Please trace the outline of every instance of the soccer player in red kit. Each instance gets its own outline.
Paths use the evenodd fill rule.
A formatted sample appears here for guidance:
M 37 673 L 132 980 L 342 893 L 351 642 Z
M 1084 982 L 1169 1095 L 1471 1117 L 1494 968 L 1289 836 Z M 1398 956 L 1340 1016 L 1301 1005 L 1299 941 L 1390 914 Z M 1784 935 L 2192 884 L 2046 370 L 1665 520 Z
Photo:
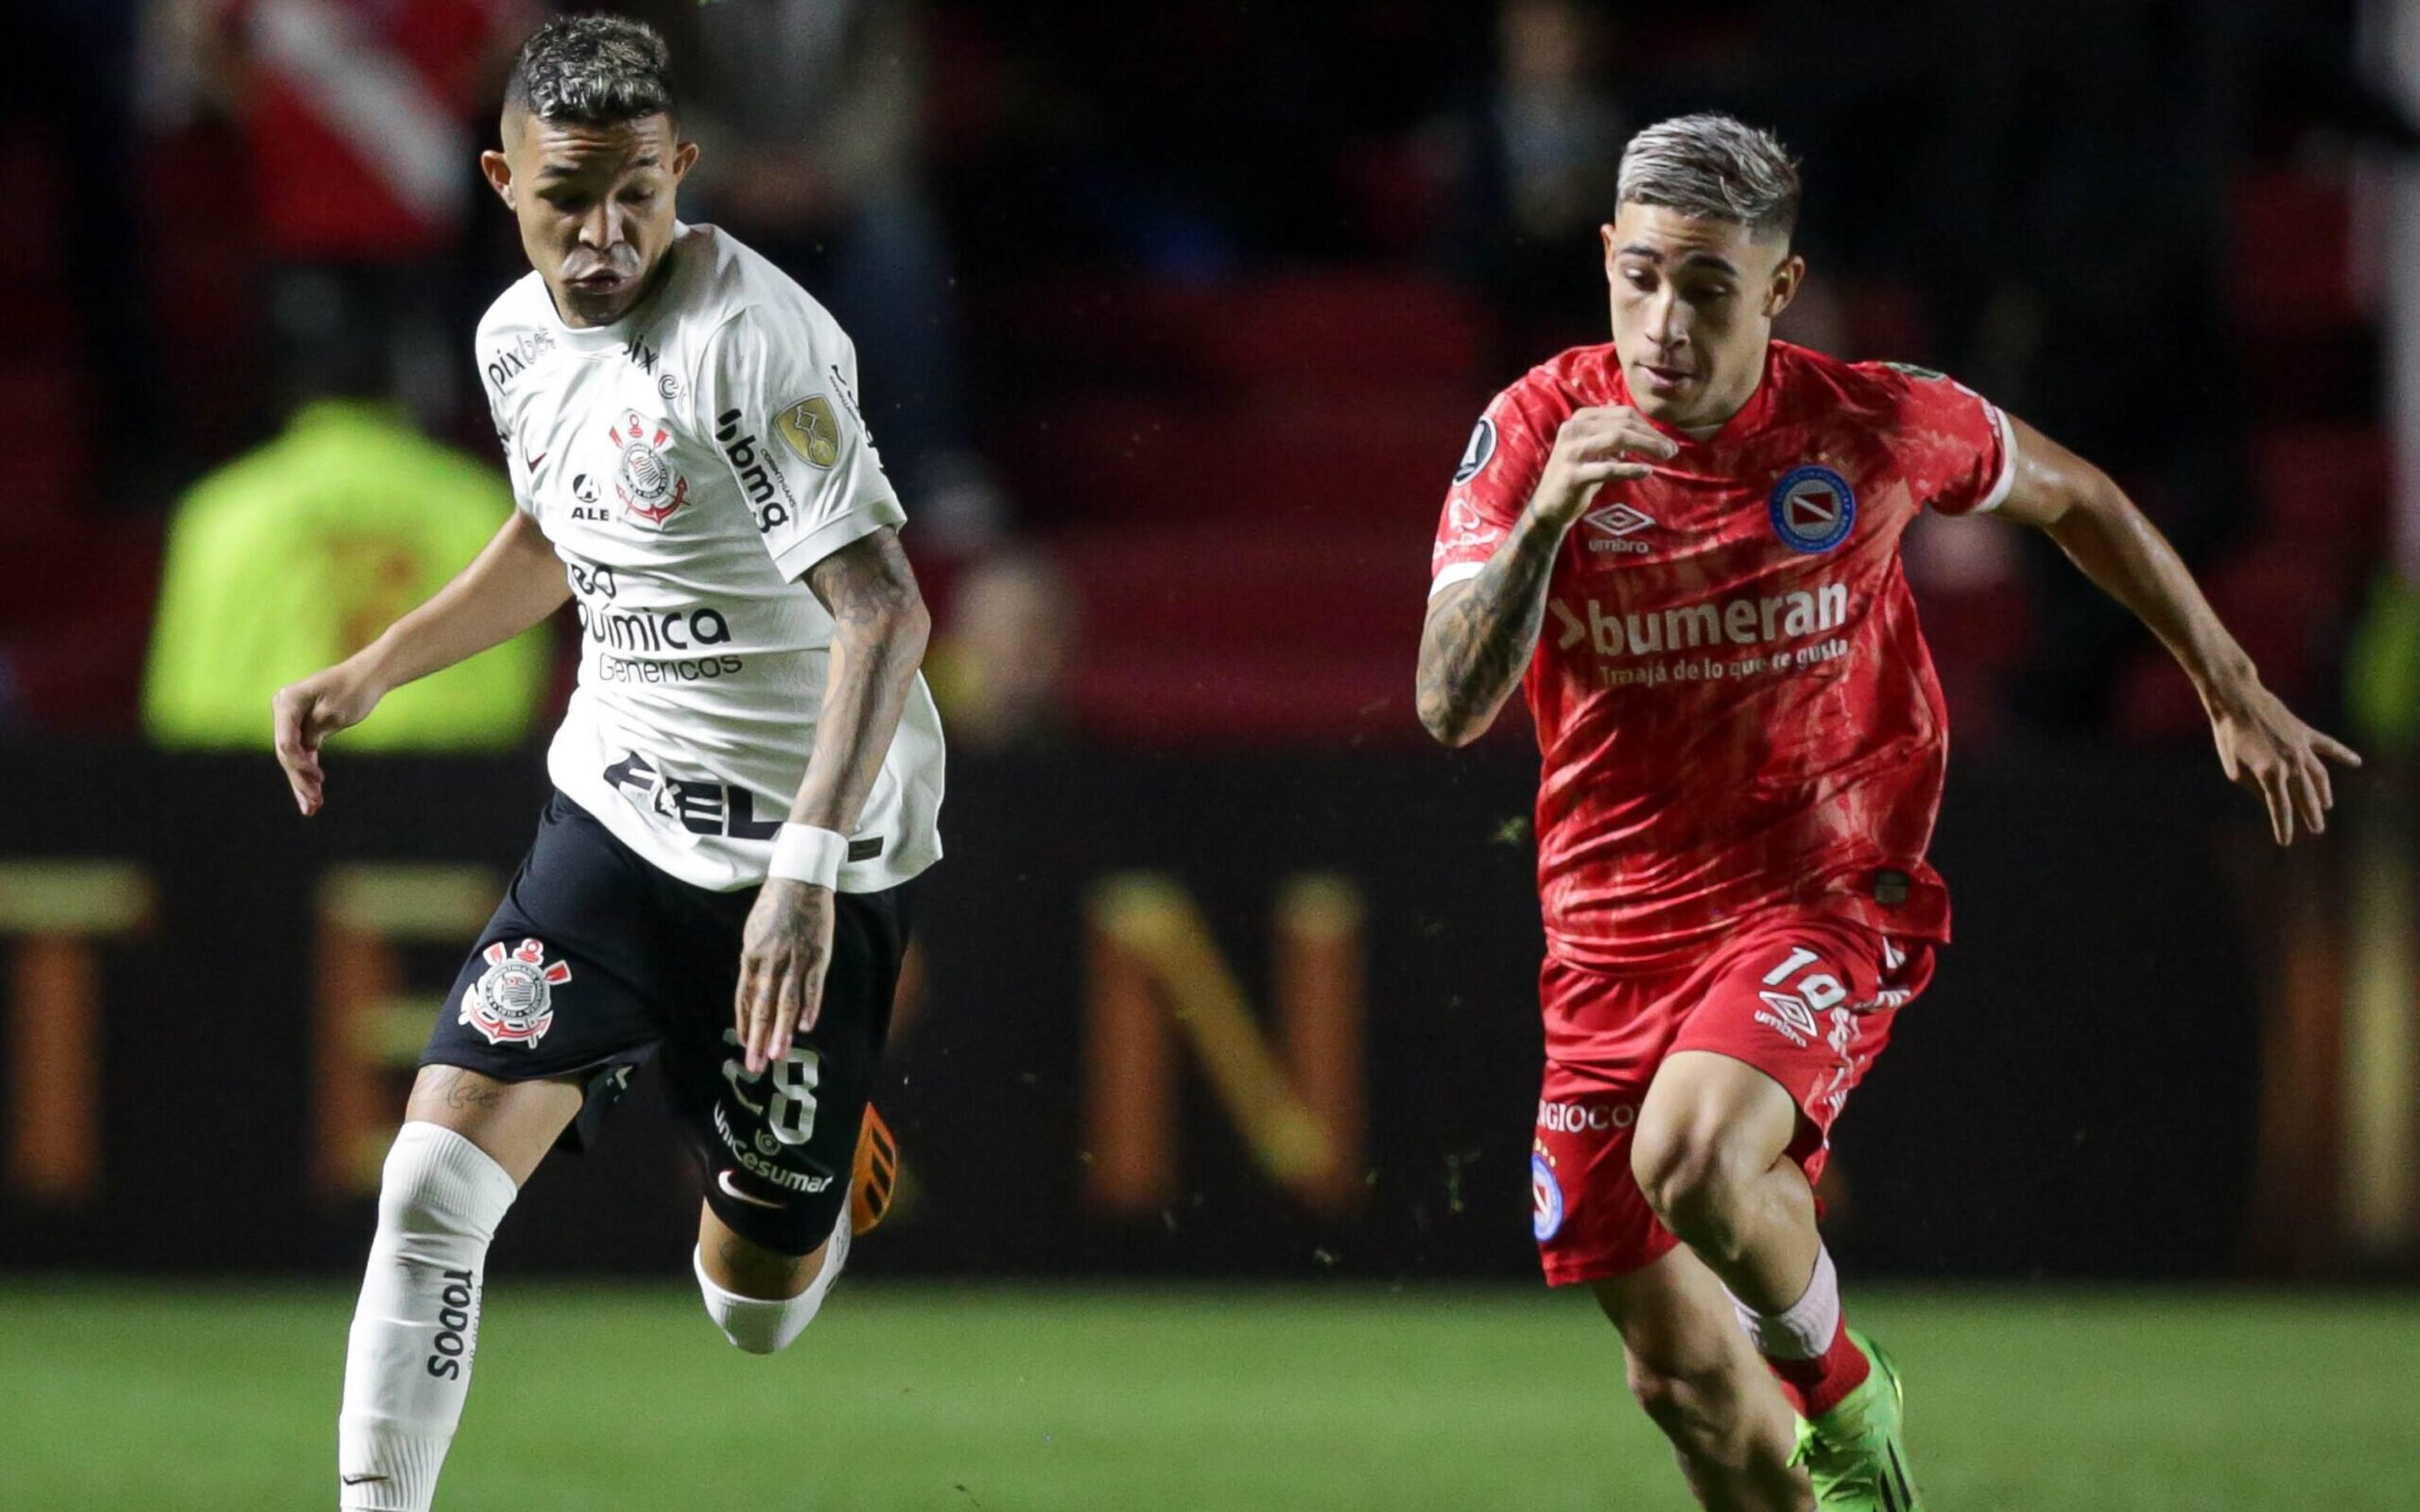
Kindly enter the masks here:
M 2263 795 L 2277 841 L 2321 829 L 2332 796 L 2326 759 L 2357 765 L 2354 752 L 2303 723 L 2265 688 L 2167 544 L 2106 475 L 1967 389 L 1917 368 L 1842 362 L 1770 337 L 1805 272 L 1790 243 L 1799 196 L 1795 164 L 1771 134 L 1704 114 L 1650 127 L 1623 153 L 1615 222 L 1602 230 L 1613 343 L 1572 349 L 1530 371 L 1490 404 L 1464 453 L 1440 524 L 1418 674 L 1419 717 L 1443 744 L 1476 739 L 1521 684 L 1544 756 L 1537 808 L 1546 1063 L 1532 1154 L 1533 1227 L 1550 1284 L 1590 1284 L 1623 1341 L 1632 1386 L 1707 1507 L 1915 1512 L 1900 1421 L 1900 1384 L 1888 1358 L 1846 1326 L 1812 1192 L 1834 1121 L 1950 935 L 1947 891 L 1926 859 L 1946 763 L 1945 711 L 1899 558 L 1900 536 L 1921 511 L 1990 512 L 2047 532 L 2079 567 L 2157 633 L 2200 690 L 2225 774 Z

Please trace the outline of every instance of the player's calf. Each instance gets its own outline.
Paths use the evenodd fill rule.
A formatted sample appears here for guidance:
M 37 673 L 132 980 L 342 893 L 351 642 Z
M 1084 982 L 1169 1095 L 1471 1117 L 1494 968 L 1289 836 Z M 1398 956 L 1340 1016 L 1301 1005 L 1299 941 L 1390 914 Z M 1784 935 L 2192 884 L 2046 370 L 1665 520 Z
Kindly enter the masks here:
M 511 1174 L 463 1134 L 432 1122 L 411 1120 L 399 1131 L 383 1168 L 380 1217 L 349 1338 L 339 1433 L 340 1506 L 359 1512 L 426 1512 L 463 1407 L 475 1345 L 487 1249 L 519 1189 Z
M 1625 1374 L 1634 1398 L 1672 1444 L 1677 1459 L 1703 1504 L 1738 1504 L 1743 1493 L 1725 1489 L 1746 1481 L 1756 1489 L 1744 1491 L 1763 1505 L 1789 1508 L 1806 1505 L 1805 1496 L 1784 1460 L 1775 1458 L 1770 1435 L 1747 1409 L 1755 1364 L 1730 1359 L 1662 1363 L 1627 1350 Z
M 1796 1438 L 1792 1413 L 1731 1320 L 1723 1289 L 1699 1260 L 1679 1249 L 1643 1269 L 1595 1283 L 1597 1301 L 1622 1338 L 1629 1386 L 1637 1402 L 1671 1443 L 1681 1466 L 1702 1505 L 1725 1512 L 1801 1512 L 1810 1505 L 1807 1477 L 1791 1463 Z

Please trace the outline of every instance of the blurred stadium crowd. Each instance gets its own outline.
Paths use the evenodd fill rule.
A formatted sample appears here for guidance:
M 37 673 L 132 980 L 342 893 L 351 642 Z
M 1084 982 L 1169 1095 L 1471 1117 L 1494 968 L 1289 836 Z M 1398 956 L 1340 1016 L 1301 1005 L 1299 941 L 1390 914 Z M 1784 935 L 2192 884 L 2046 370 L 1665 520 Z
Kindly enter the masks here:
M 2387 540 L 2390 485 L 2374 263 L 2358 230 L 2362 166 L 2420 144 L 2413 123 L 2357 69 L 2353 7 L 2326 0 L 1714 0 L 1684 8 L 1526 0 L 1451 6 L 1355 0 L 1283 10 L 1193 0 L 1113 9 L 1056 0 L 624 0 L 666 31 L 689 76 L 687 130 L 707 148 L 684 207 L 769 254 L 830 305 L 859 344 L 871 424 L 916 525 L 908 534 L 944 627 L 934 677 L 961 744 L 1410 741 L 1409 672 L 1435 509 L 1478 407 L 1526 366 L 1605 332 L 1595 235 L 1627 132 L 1680 110 L 1717 106 L 1775 127 L 1807 157 L 1810 285 L 1784 333 L 1827 350 L 1939 365 L 2112 469 L 2177 539 L 2274 687 L 2326 725 L 2341 707 L 2344 653 Z M 474 171 L 509 53 L 545 8 L 532 0 L 28 0 L 0 127 L 0 270 L 12 295 L 0 370 L 8 489 L 0 513 L 0 736 L 154 734 L 193 744 L 267 742 L 266 690 L 357 646 L 462 562 L 506 506 L 470 347 L 479 311 L 525 264 Z M 1963 742 L 2202 739 L 2191 689 L 2120 610 L 2015 532 L 1933 520 L 1908 559 Z M 403 743 L 482 745 L 537 730 L 567 684 L 566 651 L 533 656 Z

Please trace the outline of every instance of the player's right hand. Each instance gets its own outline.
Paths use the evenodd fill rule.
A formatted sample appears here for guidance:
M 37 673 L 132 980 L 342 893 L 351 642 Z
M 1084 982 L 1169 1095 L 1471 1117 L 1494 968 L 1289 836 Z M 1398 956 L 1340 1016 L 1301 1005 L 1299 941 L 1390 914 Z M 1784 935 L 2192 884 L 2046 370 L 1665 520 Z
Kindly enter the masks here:
M 1668 460 L 1678 454 L 1678 444 L 1629 406 L 1606 406 L 1578 409 L 1561 424 L 1531 506 L 1551 523 L 1566 527 L 1583 514 L 1605 483 L 1649 476 L 1653 466 L 1640 457 Z
M 361 722 L 377 706 L 380 694 L 341 664 L 282 688 L 273 700 L 274 748 L 301 812 L 306 817 L 316 813 L 324 802 L 324 780 L 318 748 L 328 735 Z

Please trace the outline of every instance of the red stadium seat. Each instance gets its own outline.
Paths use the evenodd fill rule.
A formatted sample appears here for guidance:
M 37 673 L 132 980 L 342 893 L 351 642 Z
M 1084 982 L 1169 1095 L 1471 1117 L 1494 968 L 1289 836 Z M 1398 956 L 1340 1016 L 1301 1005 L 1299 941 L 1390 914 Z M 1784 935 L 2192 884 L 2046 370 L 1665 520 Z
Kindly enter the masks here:
M 2308 333 L 2350 325 L 2359 320 L 2350 282 L 2350 208 L 2349 192 L 2343 182 L 2288 167 L 2261 169 L 2240 177 L 2232 189 L 2232 285 L 2238 323 L 2249 333 Z
M 1484 318 L 1464 292 L 1439 278 L 1382 273 L 1294 274 L 1239 289 L 1223 300 L 1202 336 L 1202 354 L 1210 370 L 1233 381 L 1257 384 L 1400 383 L 1419 379 L 1467 380 L 1483 366 Z
M 2313 425 L 2265 428 L 2254 439 L 2254 468 L 2265 533 L 2280 551 L 2315 556 L 2353 576 L 2386 534 L 2392 478 L 2392 460 L 2385 432 L 2372 424 Z
M 2350 605 L 2339 580 L 2325 564 L 2281 549 L 2257 550 L 2233 558 L 2202 579 L 2212 606 L 2258 667 L 2264 684 L 2291 704 L 2307 707 L 2325 695 L 2320 680 L 2331 663 L 2320 654 Z M 2155 646 L 2139 650 L 2120 676 L 2115 718 L 2121 737 L 2136 743 L 2154 743 L 2206 734 L 2207 719 L 2193 687 L 2164 651 Z
M 1224 406 L 1119 394 L 1094 394 L 1068 401 L 1047 422 L 1016 436 L 1001 455 L 1021 495 L 1038 514 L 1107 519 L 1299 521 L 1367 520 L 1419 536 L 1440 504 L 1456 459 L 1485 395 L 1435 385 L 1311 392 Z
M 1425 592 L 1427 532 L 1188 523 L 1159 528 L 1073 534 L 1053 544 L 1053 552 L 1078 587 L 1083 618 L 1074 692 L 1079 721 L 1092 733 L 1119 739 L 1344 738 L 1379 730 L 1417 737 L 1408 698 Z
M 1027 288 L 985 313 L 985 335 L 1014 349 L 1025 368 L 1077 378 L 1111 378 L 1173 393 L 1370 382 L 1387 386 L 1432 380 L 1471 381 L 1483 365 L 1484 314 L 1455 285 L 1430 276 L 1382 272 L 1316 272 L 1231 285 L 1178 285 L 1126 279 L 1089 279 Z
M 78 520 L 35 550 L 45 570 L 29 576 L 0 624 L 0 640 L 8 645 L 18 698 L 31 725 L 51 734 L 116 734 L 133 729 L 159 578 L 163 522 L 154 517 L 135 517 L 104 526 L 89 519 Z

